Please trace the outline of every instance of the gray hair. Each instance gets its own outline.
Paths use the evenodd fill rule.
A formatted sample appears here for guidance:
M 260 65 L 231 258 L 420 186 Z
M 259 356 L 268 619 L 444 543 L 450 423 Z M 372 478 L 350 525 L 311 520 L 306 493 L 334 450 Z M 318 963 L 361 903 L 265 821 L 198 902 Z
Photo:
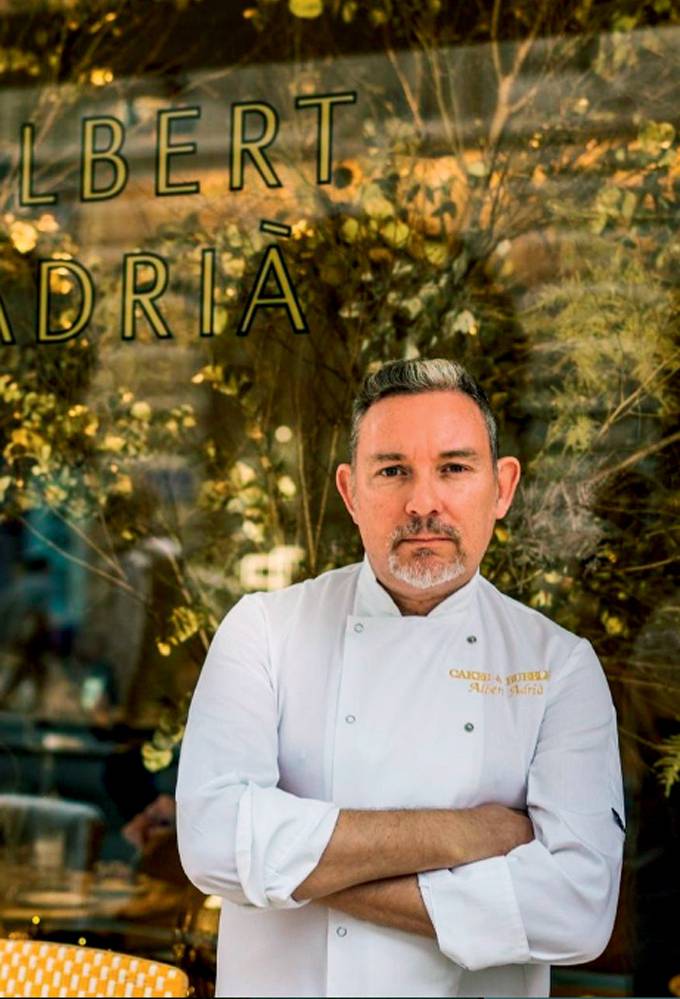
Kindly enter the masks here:
M 400 360 L 385 364 L 379 370 L 367 375 L 353 403 L 350 436 L 350 459 L 353 465 L 356 458 L 359 431 L 362 418 L 370 407 L 385 397 L 393 395 L 414 394 L 445 390 L 456 391 L 466 395 L 474 401 L 485 420 L 494 468 L 498 458 L 498 435 L 497 424 L 486 395 L 482 388 L 463 366 L 456 362 L 441 358 Z

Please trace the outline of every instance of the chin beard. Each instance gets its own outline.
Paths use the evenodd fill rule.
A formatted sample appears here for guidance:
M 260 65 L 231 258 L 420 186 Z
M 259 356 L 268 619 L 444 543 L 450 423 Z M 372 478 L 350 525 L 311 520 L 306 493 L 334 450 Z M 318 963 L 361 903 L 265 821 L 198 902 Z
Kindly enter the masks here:
M 395 578 L 414 588 L 424 590 L 443 584 L 450 583 L 461 577 L 466 571 L 465 554 L 461 547 L 461 539 L 457 529 L 441 523 L 435 518 L 416 518 L 406 527 L 397 528 L 391 538 L 391 549 L 388 559 L 389 570 Z M 407 561 L 402 561 L 398 555 L 397 548 L 400 541 L 425 531 L 432 534 L 442 535 L 451 539 L 456 547 L 456 553 L 449 562 L 435 555 L 424 541 L 422 549 L 417 549 Z
M 441 562 L 433 566 L 426 564 L 425 557 L 416 555 L 411 561 L 405 564 L 400 561 L 396 553 L 391 553 L 388 560 L 389 569 L 395 578 L 415 588 L 425 590 L 441 584 L 453 582 L 466 572 L 466 568 L 462 558 L 459 554 L 450 562 Z

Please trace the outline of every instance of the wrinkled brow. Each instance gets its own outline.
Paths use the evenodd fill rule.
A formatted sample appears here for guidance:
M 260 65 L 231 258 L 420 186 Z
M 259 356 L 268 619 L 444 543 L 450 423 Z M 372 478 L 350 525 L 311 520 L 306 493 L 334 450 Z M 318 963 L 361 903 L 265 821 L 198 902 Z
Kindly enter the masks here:
M 375 463 L 380 463 L 390 461 L 401 461 L 405 460 L 405 455 L 399 452 L 379 452 L 369 456 L 369 460 Z
M 453 459 L 458 458 L 477 459 L 480 457 L 479 452 L 474 449 L 464 448 L 439 452 L 438 459 Z M 381 463 L 389 461 L 404 461 L 408 460 L 407 455 L 400 452 L 379 452 L 369 456 L 369 460 L 374 463 Z

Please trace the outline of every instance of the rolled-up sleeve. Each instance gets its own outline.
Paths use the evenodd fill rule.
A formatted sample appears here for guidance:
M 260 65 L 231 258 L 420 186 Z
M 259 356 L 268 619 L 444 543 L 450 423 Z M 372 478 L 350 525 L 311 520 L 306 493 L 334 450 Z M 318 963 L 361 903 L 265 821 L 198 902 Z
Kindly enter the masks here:
M 447 870 L 436 871 L 418 876 L 421 892 L 436 932 L 441 952 L 469 971 L 513 963 L 544 962 L 554 964 L 573 964 L 591 960 L 601 953 L 609 940 L 616 912 L 624 841 L 624 809 L 615 713 L 603 671 L 589 643 L 580 641 L 559 673 L 547 704 L 528 776 L 527 805 L 536 838 L 506 855 Z
M 301 905 L 290 896 L 297 886 L 315 868 L 331 836 L 340 810 L 329 802 L 295 796 L 279 788 L 277 698 L 270 667 L 265 619 L 257 595 L 244 597 L 225 618 L 213 640 L 193 698 L 181 750 L 177 789 L 177 826 L 180 857 L 188 878 L 204 892 L 223 896 L 236 903 L 266 908 L 292 908 Z

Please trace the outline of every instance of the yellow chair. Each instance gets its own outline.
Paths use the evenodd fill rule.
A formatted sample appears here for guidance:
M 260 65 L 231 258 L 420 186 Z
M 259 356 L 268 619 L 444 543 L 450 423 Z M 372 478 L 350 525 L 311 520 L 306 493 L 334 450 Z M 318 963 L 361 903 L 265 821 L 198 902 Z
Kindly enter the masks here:
M 188 995 L 189 983 L 186 974 L 177 968 L 163 963 L 105 950 L 34 940 L 0 939 L 0 997 L 142 997 L 184 997 Z

